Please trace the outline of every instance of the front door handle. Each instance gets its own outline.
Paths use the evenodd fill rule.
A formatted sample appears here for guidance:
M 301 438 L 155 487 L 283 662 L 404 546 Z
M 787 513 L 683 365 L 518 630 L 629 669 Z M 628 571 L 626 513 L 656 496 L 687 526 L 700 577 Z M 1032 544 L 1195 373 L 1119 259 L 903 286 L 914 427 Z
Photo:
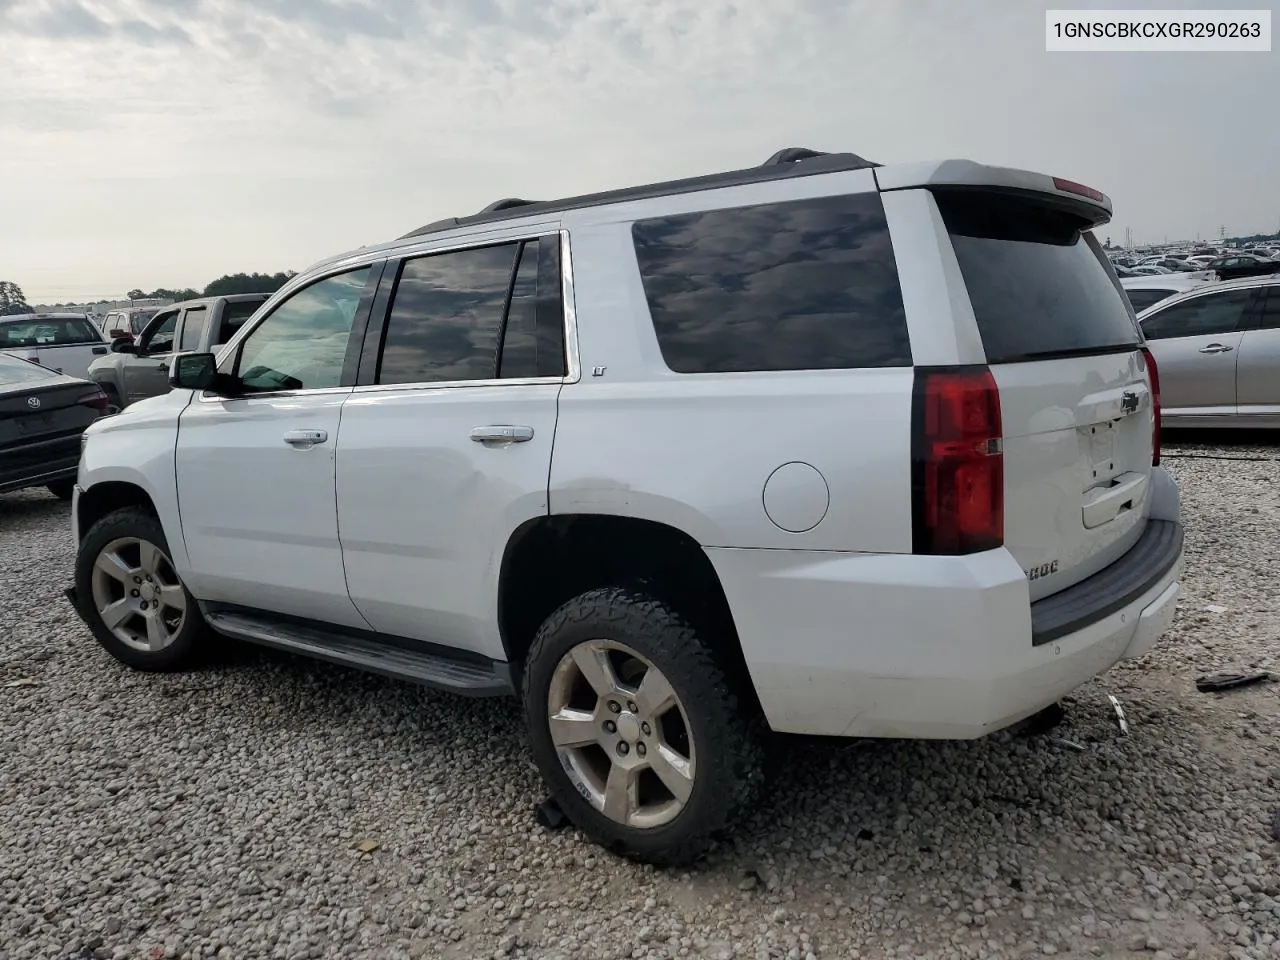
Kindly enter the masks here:
M 328 436 L 327 431 L 320 429 L 300 429 L 287 431 L 283 437 L 285 443 L 301 448 L 307 448 L 327 441 Z
M 1213 343 L 1200 348 L 1199 352 L 1209 354 L 1229 352 L 1233 350 L 1233 346 L 1217 343 Z
M 474 427 L 470 432 L 471 440 L 481 443 L 514 443 L 525 442 L 533 438 L 534 432 L 532 427 L 520 425 L 488 425 Z

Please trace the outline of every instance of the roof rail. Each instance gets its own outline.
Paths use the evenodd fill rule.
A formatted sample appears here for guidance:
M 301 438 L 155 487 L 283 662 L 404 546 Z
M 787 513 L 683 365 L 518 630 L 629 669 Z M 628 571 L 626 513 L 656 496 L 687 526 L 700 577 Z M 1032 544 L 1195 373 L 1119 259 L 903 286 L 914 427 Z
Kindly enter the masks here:
M 492 203 L 477 214 L 446 218 L 429 223 L 398 238 L 404 240 L 472 224 L 501 221 L 512 216 L 543 216 L 602 204 L 622 202 L 723 187 L 816 174 L 872 168 L 881 165 L 849 152 L 831 153 L 791 146 L 778 151 L 760 166 L 679 180 L 636 186 L 550 201 L 531 201 L 518 198 L 506 198 Z

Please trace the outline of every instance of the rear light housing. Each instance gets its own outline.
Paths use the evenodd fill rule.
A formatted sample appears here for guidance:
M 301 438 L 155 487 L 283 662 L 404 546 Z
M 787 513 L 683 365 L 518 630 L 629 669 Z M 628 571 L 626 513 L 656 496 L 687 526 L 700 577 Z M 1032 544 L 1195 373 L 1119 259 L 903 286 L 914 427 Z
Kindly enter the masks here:
M 82 395 L 76 400 L 77 404 L 85 406 L 105 412 L 109 405 L 109 400 L 107 394 L 100 389 Z
M 912 417 L 913 553 L 957 556 L 998 548 L 1004 541 L 1004 492 L 1002 424 L 998 388 L 990 370 L 986 366 L 916 369 Z
M 1153 430 L 1152 443 L 1153 449 L 1152 466 L 1160 465 L 1161 447 L 1161 427 L 1162 413 L 1160 385 L 1158 367 L 1153 355 L 1148 348 L 1143 347 L 1141 351 L 1146 363 L 1152 398 L 1153 410 Z

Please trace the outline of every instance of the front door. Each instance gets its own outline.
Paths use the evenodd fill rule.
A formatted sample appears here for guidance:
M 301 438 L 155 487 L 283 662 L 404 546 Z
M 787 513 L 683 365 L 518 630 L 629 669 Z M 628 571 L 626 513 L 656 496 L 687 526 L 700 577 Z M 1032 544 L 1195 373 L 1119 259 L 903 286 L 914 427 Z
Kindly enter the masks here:
M 1252 309 L 1255 295 L 1253 289 L 1235 289 L 1205 293 L 1179 301 L 1144 318 L 1142 325 L 1158 367 L 1163 411 L 1169 418 L 1231 416 L 1236 412 L 1236 366 L 1247 313 Z
M 348 586 L 359 612 L 381 633 L 465 648 L 496 659 L 504 657 L 497 627 L 497 584 L 502 557 L 511 534 L 524 523 L 548 513 L 547 493 L 558 402 L 565 366 L 558 235 L 428 255 L 402 263 L 378 355 L 343 410 L 337 465 L 339 521 Z M 383 282 L 389 286 L 396 272 L 389 266 Z
M 182 530 L 191 567 L 187 586 L 202 600 L 228 603 L 350 627 L 367 628 L 347 592 L 338 537 L 335 495 L 335 453 L 343 407 L 354 381 L 360 329 L 380 268 L 367 266 L 326 277 L 293 293 L 260 321 L 222 361 L 221 370 L 238 378 L 240 396 L 197 395 L 181 416 L 177 448 L 177 472 Z
M 143 330 L 136 343 L 136 353 L 124 354 L 123 373 L 126 404 L 168 392 L 168 371 L 173 350 L 179 310 L 159 312 Z

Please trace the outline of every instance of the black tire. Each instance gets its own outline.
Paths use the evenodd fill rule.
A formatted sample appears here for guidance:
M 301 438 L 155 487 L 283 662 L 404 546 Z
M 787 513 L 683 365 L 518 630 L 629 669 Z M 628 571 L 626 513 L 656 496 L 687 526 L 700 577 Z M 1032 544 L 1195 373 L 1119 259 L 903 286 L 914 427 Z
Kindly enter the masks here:
M 115 387 L 110 385 L 102 385 L 101 388 L 108 398 L 108 413 L 117 413 L 124 408 L 119 395 Z
M 73 495 L 75 480 L 69 478 L 53 481 L 45 485 L 46 489 L 53 495 L 59 499 L 66 501 L 71 500 Z
M 209 631 L 194 599 L 184 585 L 185 614 L 173 642 L 159 650 L 141 650 L 126 644 L 105 625 L 94 601 L 92 576 L 95 564 L 104 548 L 120 538 L 135 538 L 157 547 L 167 559 L 170 555 L 166 537 L 160 521 L 147 510 L 137 507 L 125 507 L 108 514 L 92 526 L 79 545 L 75 566 L 75 581 L 78 607 L 98 642 L 116 659 L 136 669 L 148 671 L 168 671 L 188 668 L 196 664 Z
M 568 818 L 592 840 L 634 860 L 663 865 L 683 864 L 696 860 L 754 799 L 763 779 L 762 722 L 736 691 L 709 640 L 668 603 L 632 588 L 616 586 L 590 590 L 561 605 L 541 626 L 527 656 L 521 684 L 534 759 L 552 795 Z M 644 656 L 666 677 L 688 718 L 690 736 L 698 759 L 692 790 L 683 808 L 669 823 L 645 829 L 627 826 L 605 815 L 580 794 L 561 762 L 549 728 L 548 707 L 552 679 L 559 662 L 575 645 L 592 640 L 619 641 Z

